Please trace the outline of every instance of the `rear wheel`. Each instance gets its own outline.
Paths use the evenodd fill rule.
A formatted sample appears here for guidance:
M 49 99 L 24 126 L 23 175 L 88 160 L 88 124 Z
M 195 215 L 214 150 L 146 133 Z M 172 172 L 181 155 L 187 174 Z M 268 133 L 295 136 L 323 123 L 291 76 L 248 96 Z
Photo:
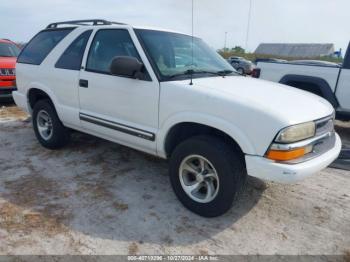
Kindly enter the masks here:
M 230 209 L 235 198 L 242 189 L 247 175 L 246 173 L 243 155 L 239 150 L 235 149 L 220 139 L 208 136 L 198 136 L 187 140 L 177 146 L 170 159 L 170 180 L 175 193 L 184 206 L 196 214 L 206 217 L 213 217 L 222 215 Z
M 54 107 L 50 101 L 45 99 L 39 101 L 34 105 L 33 114 L 33 119 L 32 117 L 34 131 L 37 138 L 41 145 L 47 148 L 52 149 L 57 149 L 62 147 L 66 145 L 69 141 L 70 137 L 70 133 L 68 129 L 64 127 L 62 123 L 59 119 Z

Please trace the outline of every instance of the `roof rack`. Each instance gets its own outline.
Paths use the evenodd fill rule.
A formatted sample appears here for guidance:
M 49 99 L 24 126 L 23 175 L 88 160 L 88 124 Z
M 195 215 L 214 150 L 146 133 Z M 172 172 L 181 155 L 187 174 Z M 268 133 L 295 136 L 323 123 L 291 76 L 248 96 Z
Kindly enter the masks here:
M 95 26 L 100 25 L 110 25 L 114 24 L 121 25 L 125 25 L 124 23 L 116 22 L 109 21 L 101 19 L 89 19 L 87 20 L 77 20 L 69 21 L 57 22 L 49 24 L 46 28 L 49 29 L 57 28 L 59 24 L 60 25 L 79 25 L 84 26 L 91 25 Z

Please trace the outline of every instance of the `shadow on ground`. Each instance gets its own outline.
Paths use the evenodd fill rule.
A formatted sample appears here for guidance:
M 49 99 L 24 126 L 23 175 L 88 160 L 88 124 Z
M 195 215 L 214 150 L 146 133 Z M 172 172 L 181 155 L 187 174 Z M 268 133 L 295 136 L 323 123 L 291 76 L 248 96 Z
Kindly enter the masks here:
M 169 182 L 166 162 L 122 146 L 76 132 L 69 146 L 59 151 L 51 151 L 41 148 L 35 139 L 29 122 L 14 122 L 0 125 L 0 160 L 2 172 L 0 179 L 0 197 L 8 202 L 0 209 L 0 214 L 4 219 L 0 220 L 0 227 L 10 232 L 25 232 L 40 231 L 47 235 L 63 233 L 72 230 L 96 238 L 131 241 L 142 243 L 157 243 L 165 245 L 185 245 L 210 239 L 217 234 L 228 228 L 235 232 L 235 222 L 245 215 L 256 205 L 267 186 L 261 181 L 253 178 L 248 179 L 247 187 L 230 211 L 223 216 L 213 219 L 202 218 L 190 212 L 181 205 L 174 195 Z M 16 130 L 16 137 L 12 135 Z
M 0 108 L 3 106 L 15 106 L 15 103 L 13 99 L 11 98 L 0 98 Z
M 336 123 L 336 127 L 335 127 L 337 132 L 341 137 L 343 145 L 342 151 L 339 156 L 338 159 L 331 164 L 330 167 L 338 169 L 350 171 L 350 127 L 349 122 L 343 122 L 337 121 Z

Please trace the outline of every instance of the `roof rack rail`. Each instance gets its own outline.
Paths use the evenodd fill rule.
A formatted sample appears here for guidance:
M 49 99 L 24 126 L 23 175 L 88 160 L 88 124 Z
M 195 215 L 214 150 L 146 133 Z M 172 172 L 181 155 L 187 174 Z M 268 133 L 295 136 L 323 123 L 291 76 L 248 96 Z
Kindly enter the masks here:
M 60 25 L 79 25 L 83 26 L 92 25 L 96 26 L 97 25 L 110 25 L 114 24 L 121 25 L 125 25 L 124 23 L 116 22 L 109 21 L 101 19 L 89 19 L 87 20 L 75 20 L 69 21 L 57 22 L 49 24 L 46 28 L 49 29 L 57 28 L 59 24 Z

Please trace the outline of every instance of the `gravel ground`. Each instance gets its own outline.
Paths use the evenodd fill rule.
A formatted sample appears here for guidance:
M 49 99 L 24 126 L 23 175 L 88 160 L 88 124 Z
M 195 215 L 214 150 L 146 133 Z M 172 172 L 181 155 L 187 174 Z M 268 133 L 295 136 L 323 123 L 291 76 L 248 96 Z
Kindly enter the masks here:
M 0 255 L 9 254 L 175 254 L 281 254 L 285 255 L 308 254 L 317 255 L 350 254 L 350 172 L 336 169 L 327 169 L 312 177 L 296 185 L 282 185 L 264 182 L 253 178 L 249 178 L 247 189 L 229 212 L 222 217 L 211 219 L 206 219 L 193 214 L 185 209 L 178 201 L 172 191 L 167 177 L 167 163 L 139 152 L 86 135 L 75 133 L 71 144 L 61 151 L 50 151 L 43 148 L 37 143 L 27 116 L 12 105 L 0 106 Z M 342 137 L 344 144 L 350 145 L 350 125 L 338 122 L 338 130 Z

